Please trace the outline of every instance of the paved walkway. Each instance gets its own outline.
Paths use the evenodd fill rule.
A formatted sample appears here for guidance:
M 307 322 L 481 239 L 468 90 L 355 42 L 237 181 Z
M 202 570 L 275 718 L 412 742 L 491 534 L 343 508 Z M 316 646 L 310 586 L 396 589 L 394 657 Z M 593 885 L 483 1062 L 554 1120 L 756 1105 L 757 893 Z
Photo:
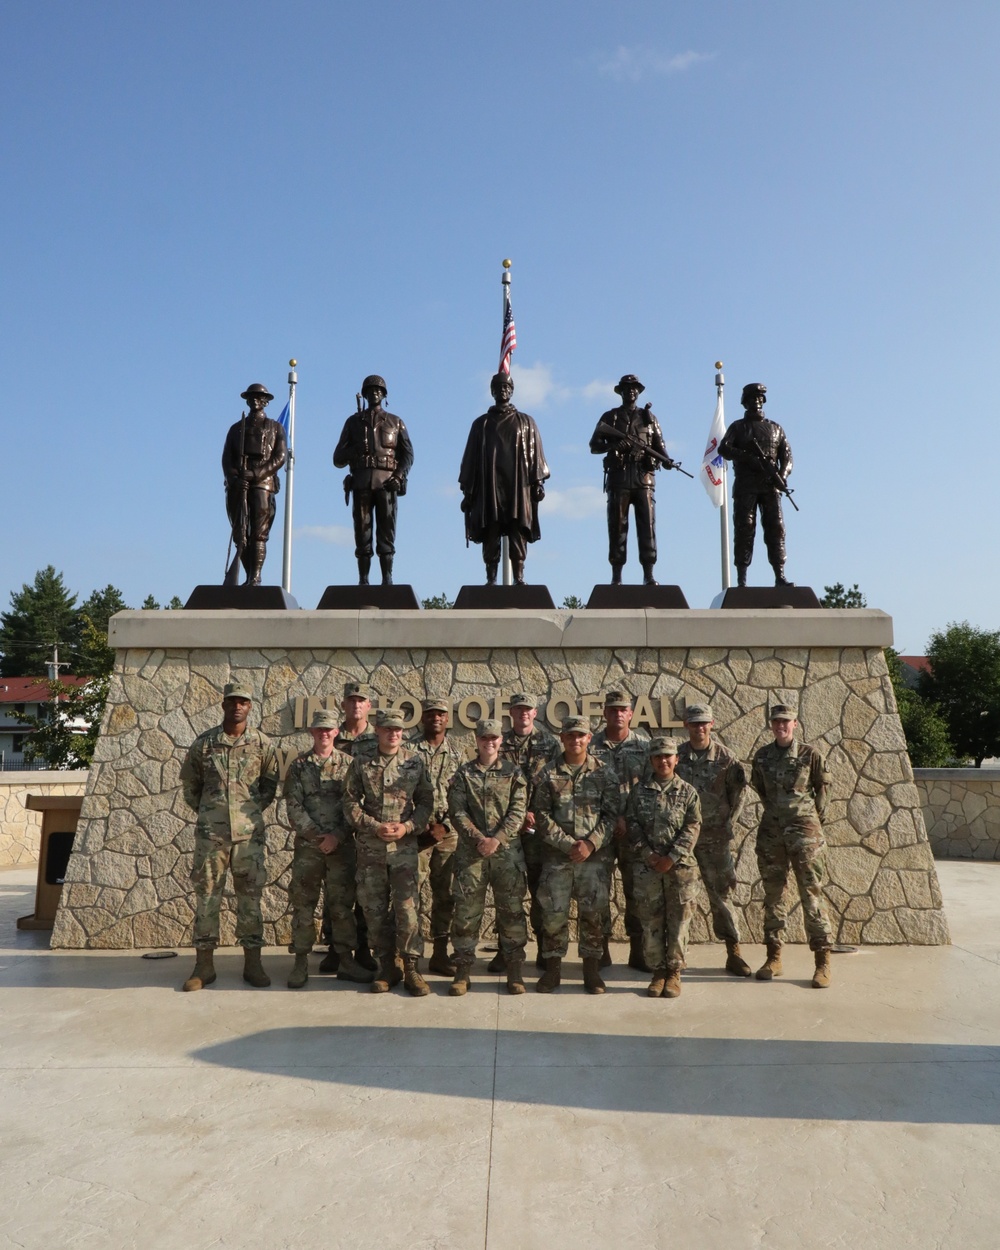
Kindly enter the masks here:
M 647 1000 L 645 979 L 616 964 L 601 1000 L 582 994 L 577 963 L 558 995 L 511 998 L 482 972 L 466 1000 L 450 999 L 440 978 L 430 999 L 380 996 L 319 976 L 295 994 L 283 988 L 291 956 L 270 952 L 271 991 L 244 989 L 237 953 L 222 953 L 218 983 L 197 995 L 178 993 L 191 958 L 145 961 L 134 953 L 49 953 L 44 936 L 16 932 L 13 920 L 33 907 L 33 870 L 0 870 L 0 1248 L 311 1250 L 548 1250 L 635 1247 L 703 1250 L 939 1247 L 972 1250 L 1000 1245 L 1000 864 L 939 864 L 954 945 L 949 948 L 871 948 L 835 958 L 832 989 L 810 990 L 811 957 L 803 946 L 789 949 L 785 977 L 769 986 L 722 976 L 720 946 L 694 947 L 680 1000 Z

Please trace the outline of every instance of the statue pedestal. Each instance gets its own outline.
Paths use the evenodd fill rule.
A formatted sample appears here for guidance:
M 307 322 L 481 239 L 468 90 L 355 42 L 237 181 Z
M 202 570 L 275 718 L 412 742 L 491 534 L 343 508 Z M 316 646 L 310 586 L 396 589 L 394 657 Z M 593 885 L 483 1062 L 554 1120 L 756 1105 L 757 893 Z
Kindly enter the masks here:
M 465 585 L 460 588 L 455 603 L 455 609 L 503 610 L 507 609 L 540 610 L 552 610 L 555 606 L 548 588 L 542 585 Z
M 722 597 L 720 608 L 731 610 L 736 609 L 748 609 L 753 610 L 786 608 L 801 609 L 818 609 L 823 608 L 813 589 L 807 586 L 752 586 L 754 587 L 730 587 Z
M 280 586 L 263 585 L 230 587 L 217 585 L 197 585 L 184 605 L 185 610 L 232 610 L 259 611 L 288 609 L 297 610 L 298 604 L 294 597 Z
M 420 610 L 420 605 L 410 584 L 388 585 L 331 585 L 326 588 L 316 610 L 357 610 L 363 608 L 374 608 L 384 610 Z
M 687 609 L 689 605 L 681 588 L 676 585 L 623 585 L 599 584 L 594 587 L 587 603 L 587 609 Z

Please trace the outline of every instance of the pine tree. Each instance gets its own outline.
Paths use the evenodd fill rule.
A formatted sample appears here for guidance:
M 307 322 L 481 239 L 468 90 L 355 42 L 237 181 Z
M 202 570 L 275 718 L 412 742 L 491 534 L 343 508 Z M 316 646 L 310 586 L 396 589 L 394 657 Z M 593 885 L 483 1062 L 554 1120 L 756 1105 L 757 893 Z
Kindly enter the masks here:
M 20 592 L 11 592 L 10 610 L 0 614 L 0 676 L 41 676 L 45 674 L 55 645 L 59 648 L 61 662 L 68 661 L 73 669 L 79 642 L 79 623 L 75 596 L 68 592 L 61 574 L 51 565 L 37 572 L 32 585 L 24 584 Z

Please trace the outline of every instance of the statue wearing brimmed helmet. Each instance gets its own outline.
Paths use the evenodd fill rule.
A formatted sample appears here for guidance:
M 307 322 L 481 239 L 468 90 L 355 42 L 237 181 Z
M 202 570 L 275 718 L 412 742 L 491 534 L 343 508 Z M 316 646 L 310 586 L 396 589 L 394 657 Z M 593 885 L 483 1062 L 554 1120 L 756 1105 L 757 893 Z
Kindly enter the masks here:
M 275 497 L 280 488 L 278 473 L 288 457 L 284 430 L 280 423 L 267 417 L 263 409 L 274 397 L 262 383 L 253 383 L 241 395 L 250 410 L 228 430 L 222 457 L 222 466 L 225 478 L 227 512 L 231 525 L 235 555 L 227 570 L 225 585 L 237 585 L 240 564 L 246 572 L 246 585 L 259 585 L 269 535 L 275 512 Z

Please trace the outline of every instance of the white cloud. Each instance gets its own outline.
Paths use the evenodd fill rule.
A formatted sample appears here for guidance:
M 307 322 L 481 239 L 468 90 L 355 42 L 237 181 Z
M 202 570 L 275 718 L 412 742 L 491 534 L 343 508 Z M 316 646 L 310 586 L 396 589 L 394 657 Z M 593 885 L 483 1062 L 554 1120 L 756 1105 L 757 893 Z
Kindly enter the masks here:
M 515 385 L 513 401 L 519 409 L 526 411 L 544 407 L 549 403 L 564 403 L 573 399 L 582 398 L 589 401 L 597 399 L 615 401 L 613 389 L 615 382 L 596 379 L 579 386 L 568 386 L 556 381 L 551 366 L 542 362 L 537 362 L 530 366 L 512 364 L 512 375 Z
M 614 387 L 617 383 L 613 380 L 604 380 L 596 379 L 580 387 L 579 394 L 586 399 L 606 399 L 616 403 Z
M 683 72 L 695 65 L 713 58 L 715 54 L 700 53 L 690 50 L 675 55 L 667 55 L 642 46 L 627 47 L 621 44 L 612 56 L 598 64 L 599 73 L 619 81 L 637 82 L 648 76 L 666 76 Z
M 576 520 L 602 514 L 605 510 L 605 495 L 599 487 L 591 485 L 585 485 L 561 490 L 546 489 L 545 499 L 541 506 L 542 516 L 554 515 Z
M 330 525 L 328 526 L 306 526 L 298 527 L 293 531 L 296 537 L 318 540 L 332 545 L 353 548 L 355 544 L 353 530 L 344 526 Z

